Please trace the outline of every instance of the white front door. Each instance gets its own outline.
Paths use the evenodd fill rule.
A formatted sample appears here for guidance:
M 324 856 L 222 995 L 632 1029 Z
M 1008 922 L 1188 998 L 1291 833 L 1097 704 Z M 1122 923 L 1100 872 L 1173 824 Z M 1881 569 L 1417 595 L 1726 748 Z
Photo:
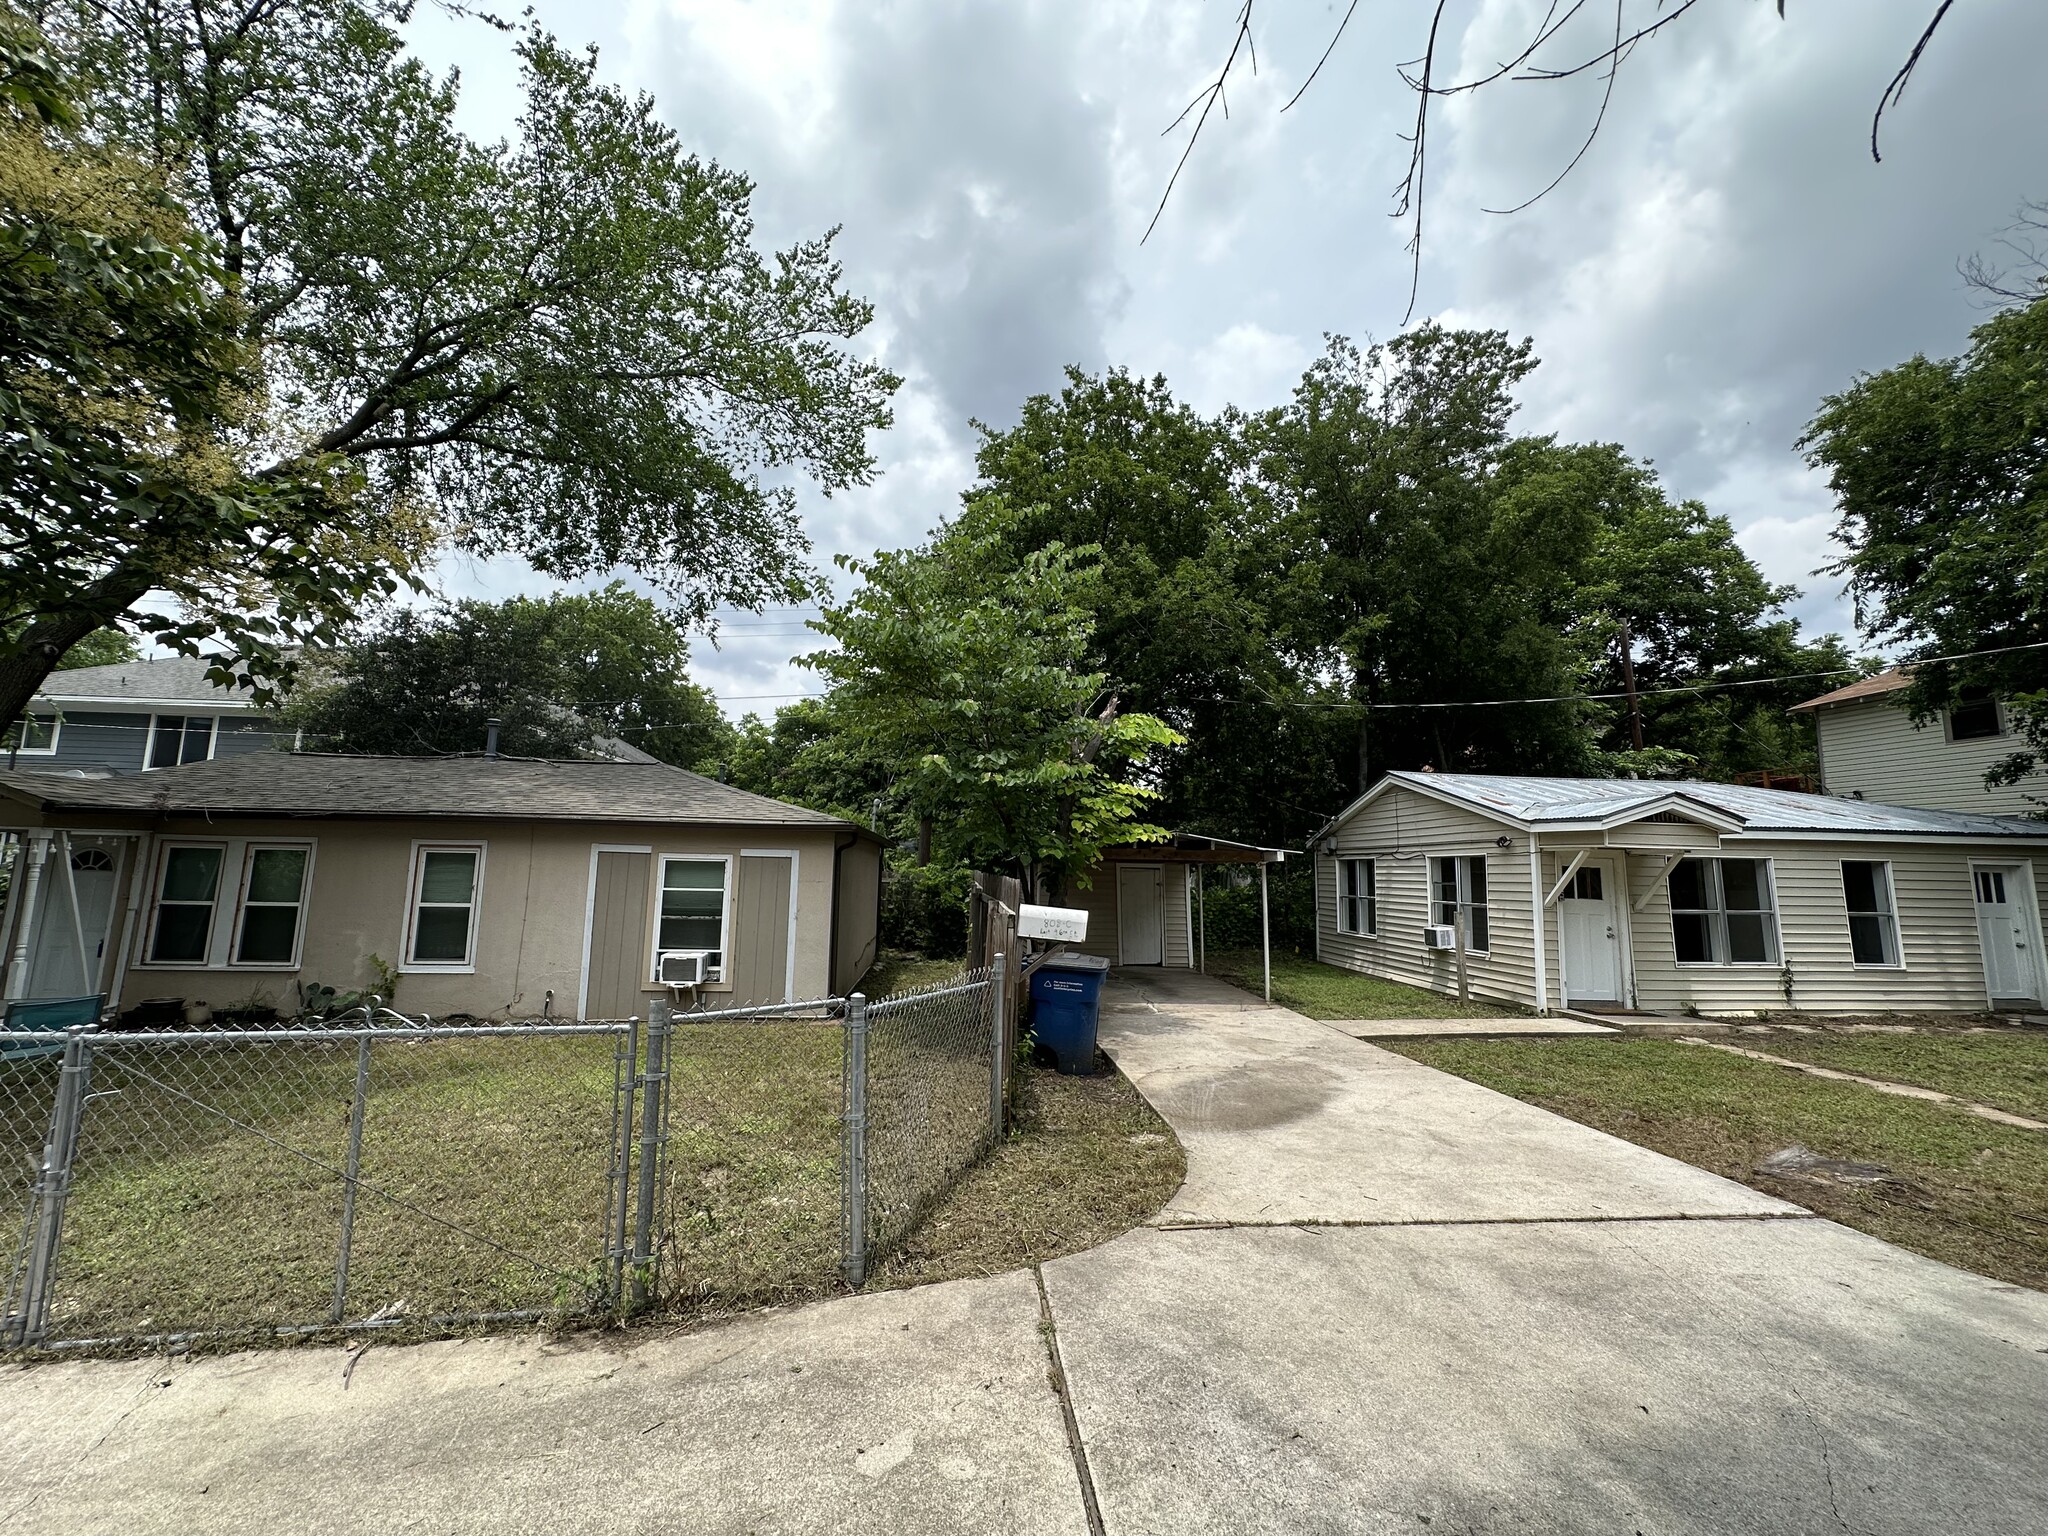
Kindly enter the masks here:
M 44 871 L 33 956 L 27 982 L 27 996 L 48 998 L 89 995 L 99 991 L 115 901 L 119 846 L 113 839 L 73 838 L 69 874 L 77 894 L 78 912 L 75 924 L 63 861 L 54 848 Z M 82 930 L 86 950 L 81 961 L 77 940 Z
M 1588 862 L 1577 871 L 1558 901 L 1561 946 L 1568 1001 L 1617 1003 L 1621 996 L 1621 969 L 1618 931 L 1611 899 L 1609 872 L 1601 865 Z
M 2032 907 L 2027 888 L 2030 876 L 2027 866 L 1975 866 L 1972 871 L 1979 938 L 1983 953 L 1988 995 L 1995 1000 L 2043 1000 Z
M 1126 965 L 1163 965 L 1163 872 L 1159 866 L 1117 865 L 1119 963 Z

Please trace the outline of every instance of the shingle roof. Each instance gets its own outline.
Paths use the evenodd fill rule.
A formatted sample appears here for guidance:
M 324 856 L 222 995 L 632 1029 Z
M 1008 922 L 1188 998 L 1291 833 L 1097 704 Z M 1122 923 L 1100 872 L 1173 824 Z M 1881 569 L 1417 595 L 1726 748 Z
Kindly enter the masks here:
M 445 758 L 354 756 L 264 751 L 136 775 L 90 780 L 21 772 L 0 772 L 0 790 L 49 810 L 135 811 L 160 815 L 225 814 L 330 817 L 399 817 L 811 826 L 850 826 L 835 817 L 761 796 L 664 764 L 467 757 Z
M 74 700 L 203 703 L 215 709 L 244 710 L 256 708 L 247 692 L 221 687 L 206 677 L 208 661 L 181 655 L 54 671 L 34 697 L 39 701 Z
M 1892 668 L 1857 681 L 1791 707 L 1795 710 L 1805 710 L 1886 696 L 1904 689 L 1911 684 L 1910 669 Z
M 1677 796 L 1739 819 L 1745 832 L 1834 832 L 1848 835 L 1965 836 L 2048 839 L 2048 823 L 2037 819 L 1896 806 L 1852 799 L 1705 782 L 1394 772 L 1388 778 L 1451 796 L 1533 826 L 1603 821 Z

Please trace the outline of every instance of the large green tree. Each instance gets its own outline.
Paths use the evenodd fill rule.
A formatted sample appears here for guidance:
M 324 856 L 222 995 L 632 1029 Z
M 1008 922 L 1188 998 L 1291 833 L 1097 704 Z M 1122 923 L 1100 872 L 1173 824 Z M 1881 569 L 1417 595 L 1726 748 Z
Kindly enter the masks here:
M 285 709 L 286 722 L 304 731 L 309 748 L 404 755 L 473 753 L 485 746 L 488 720 L 500 721 L 500 750 L 513 755 L 560 758 L 588 755 L 594 740 L 613 737 L 674 765 L 715 769 L 731 752 L 732 732 L 711 695 L 688 681 L 689 649 L 683 637 L 652 601 L 617 582 L 593 594 L 446 603 L 430 611 L 397 609 L 379 628 L 314 664 L 309 681 Z
M 50 671 L 87 638 L 115 623 L 186 650 L 211 637 L 259 663 L 287 640 L 332 638 L 334 616 L 392 588 L 424 546 L 405 516 L 358 516 L 359 477 L 345 457 L 305 451 L 275 463 L 251 443 L 265 412 L 259 350 L 247 336 L 248 315 L 210 240 L 194 226 L 163 169 L 119 146 L 83 138 L 71 83 L 18 13 L 0 8 L 0 720 L 15 718 Z M 153 589 L 183 605 L 176 616 L 139 607 Z
M 1856 382 L 1824 402 L 1802 441 L 1815 465 L 1828 471 L 1840 516 L 1835 535 L 1847 552 L 1836 569 L 1847 578 L 1860 624 L 1873 639 L 1895 646 L 1916 665 L 1907 705 L 1922 720 L 1953 704 L 1988 695 L 2007 700 L 2022 733 L 2014 751 L 1992 773 L 1995 781 L 2037 783 L 2048 768 L 2048 297 L 2000 313 L 1974 331 L 1967 352 L 1945 360 L 1919 356 Z
M 516 554 L 553 576 L 574 579 L 622 566 L 641 572 L 686 620 L 721 602 L 752 604 L 812 590 L 794 486 L 806 479 L 829 492 L 870 478 L 869 432 L 886 424 L 894 377 L 846 349 L 872 311 L 844 289 L 828 234 L 768 255 L 756 247 L 746 177 L 685 152 L 648 100 L 603 85 L 592 54 L 571 52 L 534 26 L 517 37 L 524 105 L 509 141 L 481 144 L 456 126 L 456 89 L 405 52 L 400 0 L 52 0 L 45 13 L 56 57 L 83 82 L 89 143 L 141 158 L 182 201 L 206 247 L 202 286 L 232 303 L 264 409 L 241 426 L 272 478 L 324 463 L 351 481 L 353 526 L 423 523 L 435 539 L 478 554 Z M 102 621 L 135 614 L 81 577 L 66 600 Z M 113 539 L 97 559 L 126 578 L 129 546 Z M 198 619 L 177 641 L 193 645 L 209 631 Z
M 1157 793 L 1145 780 L 1148 759 L 1179 738 L 1158 718 L 1125 708 L 1117 688 L 1090 663 L 1101 572 L 1095 551 L 1054 544 L 1018 559 L 987 523 L 1000 514 L 985 507 L 976 532 L 950 531 L 923 548 L 843 562 L 862 582 L 847 603 L 826 609 L 815 627 L 836 644 L 802 659 L 832 683 L 831 709 L 846 750 L 894 769 L 888 794 L 901 817 L 931 826 L 939 863 L 1016 871 L 1032 891 L 1049 895 L 1062 875 L 1089 869 L 1106 846 L 1160 835 L 1144 816 Z

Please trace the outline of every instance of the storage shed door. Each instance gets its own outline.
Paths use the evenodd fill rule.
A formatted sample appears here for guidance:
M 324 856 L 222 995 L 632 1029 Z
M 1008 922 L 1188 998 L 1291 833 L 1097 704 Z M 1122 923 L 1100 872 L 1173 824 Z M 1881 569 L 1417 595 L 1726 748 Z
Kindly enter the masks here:
M 735 907 L 736 931 L 730 938 L 735 1004 L 791 1001 L 796 856 L 792 853 L 743 853 L 740 859 Z
M 588 982 L 584 1017 L 595 1020 L 614 1020 L 646 1015 L 644 988 L 651 984 L 652 966 L 647 950 L 650 934 L 649 899 L 652 853 L 601 851 L 597 854 L 592 895 Z

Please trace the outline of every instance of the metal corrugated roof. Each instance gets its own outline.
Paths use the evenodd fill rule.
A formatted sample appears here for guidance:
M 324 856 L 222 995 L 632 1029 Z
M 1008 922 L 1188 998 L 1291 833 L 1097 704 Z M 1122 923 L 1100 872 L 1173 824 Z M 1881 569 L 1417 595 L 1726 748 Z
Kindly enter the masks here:
M 1607 820 L 1636 808 L 1646 809 L 1676 796 L 1740 819 L 1746 832 L 1834 832 L 1851 835 L 1964 836 L 2048 838 L 2048 821 L 1891 805 L 1851 799 L 1706 782 L 1395 772 L 1389 778 L 1454 797 L 1535 826 Z
M 839 818 L 755 794 L 666 764 L 467 757 L 443 758 L 355 756 L 264 751 L 140 774 L 90 780 L 24 772 L 0 772 L 0 788 L 49 810 L 131 811 L 163 816 L 217 814 L 404 818 L 414 817 L 763 825 L 849 826 Z

